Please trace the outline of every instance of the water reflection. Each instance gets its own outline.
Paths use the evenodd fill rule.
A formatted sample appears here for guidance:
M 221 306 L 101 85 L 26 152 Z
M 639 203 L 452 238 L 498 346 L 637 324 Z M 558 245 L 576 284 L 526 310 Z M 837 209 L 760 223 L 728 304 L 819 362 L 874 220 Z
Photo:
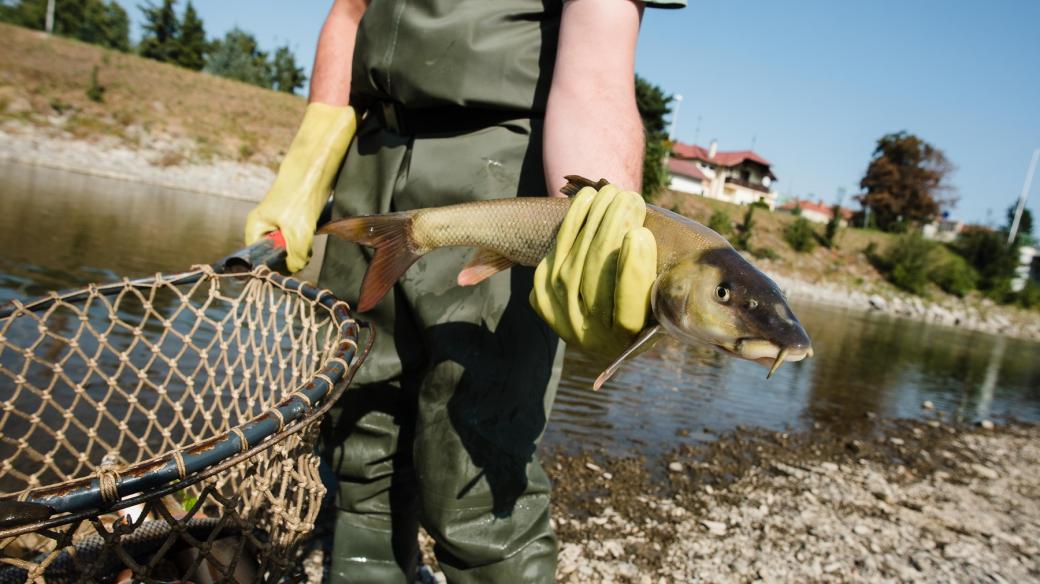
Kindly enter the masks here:
M 767 382 L 763 366 L 736 360 L 709 348 L 692 347 L 666 340 L 624 367 L 599 393 L 589 389 L 600 370 L 575 353 L 567 356 L 562 384 L 545 440 L 549 445 L 581 446 L 602 445 L 619 452 L 653 454 L 670 450 L 677 442 L 710 439 L 713 433 L 743 424 L 777 428 L 803 428 L 818 423 L 843 427 L 872 412 L 882 416 L 920 416 L 922 402 L 930 399 L 945 416 L 968 421 L 984 417 L 1011 417 L 1040 421 L 1040 364 L 1038 344 L 869 314 L 796 304 L 795 309 L 815 342 L 815 358 L 784 366 Z M 239 247 L 241 228 L 249 203 L 0 163 L 0 300 L 40 294 L 47 290 L 183 268 L 195 263 L 211 261 Z

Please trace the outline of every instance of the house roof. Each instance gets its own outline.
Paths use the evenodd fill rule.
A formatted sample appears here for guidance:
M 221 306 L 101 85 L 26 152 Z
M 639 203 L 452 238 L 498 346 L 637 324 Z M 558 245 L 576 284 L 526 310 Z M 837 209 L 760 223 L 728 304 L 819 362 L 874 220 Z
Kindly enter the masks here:
M 721 166 L 730 167 L 738 165 L 746 160 L 752 161 L 770 168 L 771 163 L 752 150 L 728 151 L 717 151 L 714 157 L 708 157 L 709 150 L 697 145 L 693 145 L 677 142 L 672 145 L 673 156 L 684 159 L 700 160 Z
M 671 173 L 703 181 L 706 177 L 694 161 L 671 157 L 668 160 L 668 169 Z
M 804 211 L 813 211 L 829 218 L 833 217 L 832 210 L 832 205 L 827 205 L 821 201 L 815 203 L 811 201 L 795 199 L 780 206 L 780 210 L 793 211 L 796 206 L 800 207 Z M 847 220 L 851 219 L 853 215 L 853 210 L 841 206 L 840 211 L 843 218 Z

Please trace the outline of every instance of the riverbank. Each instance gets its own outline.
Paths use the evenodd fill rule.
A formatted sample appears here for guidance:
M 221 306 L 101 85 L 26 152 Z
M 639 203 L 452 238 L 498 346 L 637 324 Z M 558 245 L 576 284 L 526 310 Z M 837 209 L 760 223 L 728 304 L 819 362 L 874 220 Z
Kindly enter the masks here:
M 44 127 L 9 120 L 0 124 L 0 160 L 27 165 L 171 188 L 248 201 L 259 201 L 274 179 L 276 173 L 267 166 L 253 163 L 224 160 L 193 162 L 182 156 L 176 164 L 166 163 L 179 148 L 188 148 L 174 140 L 152 140 L 132 148 L 113 138 L 80 139 L 60 129 L 60 125 Z M 1040 340 L 1040 312 L 997 305 L 988 300 L 960 299 L 945 295 L 929 300 L 907 295 L 875 278 L 826 278 L 809 269 L 801 271 L 796 263 L 752 259 L 774 278 L 793 302 L 820 303 L 857 310 L 881 312 L 895 316 L 1031 340 Z M 850 271 L 861 272 L 867 269 L 854 260 L 846 259 Z
M 681 447 L 659 461 L 610 457 L 600 452 L 548 455 L 544 463 L 554 482 L 554 523 L 561 541 L 558 581 L 574 583 L 610 582 L 883 581 L 963 581 L 1012 582 L 1040 578 L 1040 433 L 1036 426 L 1012 425 L 988 429 L 949 426 L 937 419 L 927 422 L 866 422 L 838 433 L 823 428 L 792 434 L 743 429 L 703 445 Z

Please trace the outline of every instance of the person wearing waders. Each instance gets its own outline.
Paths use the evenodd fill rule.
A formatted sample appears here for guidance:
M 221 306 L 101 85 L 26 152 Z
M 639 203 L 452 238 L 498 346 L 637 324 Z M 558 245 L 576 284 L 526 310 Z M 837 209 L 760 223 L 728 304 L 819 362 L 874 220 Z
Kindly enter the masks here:
M 288 245 L 288 269 L 298 271 L 307 262 L 318 216 L 333 191 L 333 218 L 384 213 L 504 197 L 558 195 L 568 173 L 611 180 L 587 205 L 572 205 L 555 245 L 573 251 L 559 269 L 513 267 L 474 286 L 459 287 L 455 279 L 472 252 L 461 248 L 439 249 L 419 259 L 374 309 L 360 316 L 378 329 L 374 349 L 322 428 L 322 453 L 339 477 L 331 582 L 413 582 L 417 565 L 419 524 L 434 538 L 437 561 L 450 582 L 553 582 L 558 545 L 549 522 L 550 483 L 534 455 L 555 396 L 562 354 L 559 338 L 608 361 L 632 340 L 645 321 L 651 281 L 638 266 L 654 265 L 657 245 L 642 225 L 643 201 L 632 190 L 640 187 L 644 137 L 634 95 L 634 57 L 643 6 L 678 7 L 686 0 L 370 0 L 336 0 L 319 37 L 307 111 L 270 191 L 247 218 L 246 241 L 280 228 Z M 371 250 L 330 237 L 318 283 L 353 305 L 372 256 Z M 622 257 L 602 288 L 614 298 L 613 311 L 592 312 L 582 298 L 565 292 L 603 273 L 583 274 L 583 255 L 590 251 Z M 619 312 L 640 314 L 638 325 L 617 326 Z

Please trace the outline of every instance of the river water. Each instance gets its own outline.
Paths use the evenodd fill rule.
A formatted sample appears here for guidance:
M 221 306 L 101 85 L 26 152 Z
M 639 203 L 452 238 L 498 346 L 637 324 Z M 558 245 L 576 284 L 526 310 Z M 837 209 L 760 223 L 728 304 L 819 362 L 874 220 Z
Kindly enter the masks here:
M 764 367 L 727 357 L 713 350 L 666 341 L 624 367 L 600 392 L 588 389 L 599 372 L 579 355 L 570 353 L 544 444 L 568 449 L 601 446 L 617 454 L 659 455 L 682 442 L 708 440 L 712 435 L 741 425 L 800 430 L 819 423 L 844 428 L 872 414 L 884 417 L 941 416 L 962 421 L 1016 419 L 1040 422 L 1040 344 L 854 311 L 795 304 L 795 309 L 814 341 L 815 358 L 783 367 L 767 382 Z M 251 203 L 52 170 L 0 163 L 0 301 L 39 295 L 47 291 L 163 271 L 179 271 L 195 263 L 208 263 L 239 247 L 243 221 Z M 925 400 L 933 402 L 935 411 L 921 409 Z

